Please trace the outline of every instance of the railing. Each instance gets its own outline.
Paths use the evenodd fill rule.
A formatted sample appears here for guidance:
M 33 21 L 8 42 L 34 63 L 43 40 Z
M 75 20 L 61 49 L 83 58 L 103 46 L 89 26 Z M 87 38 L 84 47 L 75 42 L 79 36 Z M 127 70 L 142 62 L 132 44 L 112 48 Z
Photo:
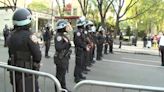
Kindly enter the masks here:
M 98 81 L 90 80 L 86 80 L 82 81 L 75 85 L 75 86 L 73 90 L 73 92 L 164 92 L 164 88 L 159 87 L 145 86 L 137 85 L 123 84 L 119 83 L 107 82 Z
M 0 63 L 0 68 L 4 69 L 4 75 L 2 73 L 2 76 L 4 76 L 4 80 L 3 78 L 4 82 L 4 92 L 9 92 L 7 91 L 8 87 L 6 84 L 7 78 L 10 76 L 7 76 L 7 71 L 8 73 L 7 69 L 8 70 L 12 71 L 13 77 L 13 92 L 16 92 L 15 83 L 15 70 L 16 72 L 20 72 L 22 73 L 22 77 L 23 83 L 22 82 L 23 92 L 25 92 L 25 73 L 32 74 L 33 80 L 33 85 L 32 83 L 33 87 L 33 92 L 35 92 L 35 85 L 34 87 L 35 83 L 34 79 L 35 81 L 35 76 L 43 77 L 44 79 L 44 84 L 43 82 L 44 87 L 43 85 L 43 90 L 40 91 L 43 92 L 47 92 L 49 91 L 45 91 L 45 85 L 46 87 L 45 82 L 46 78 L 50 79 L 52 83 L 53 81 L 54 85 L 54 92 L 55 92 L 56 89 L 58 91 L 56 92 L 60 92 L 62 91 L 67 92 L 67 90 L 61 88 L 61 86 L 59 82 L 56 77 L 55 77 L 52 75 L 51 74 L 38 71 L 31 70 L 18 67 L 8 65 Z M 2 91 L 1 89 L 0 91 Z M 50 92 L 52 92 L 51 90 Z M 2 82 L 1 83 L 2 85 Z

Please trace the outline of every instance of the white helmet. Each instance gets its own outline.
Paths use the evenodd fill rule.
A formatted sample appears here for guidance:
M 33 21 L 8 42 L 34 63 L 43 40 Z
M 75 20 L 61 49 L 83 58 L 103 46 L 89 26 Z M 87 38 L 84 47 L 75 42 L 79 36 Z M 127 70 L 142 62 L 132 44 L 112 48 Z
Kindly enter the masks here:
M 79 26 L 81 26 L 85 25 L 85 17 L 84 16 L 80 17 L 77 21 L 76 24 L 77 28 Z

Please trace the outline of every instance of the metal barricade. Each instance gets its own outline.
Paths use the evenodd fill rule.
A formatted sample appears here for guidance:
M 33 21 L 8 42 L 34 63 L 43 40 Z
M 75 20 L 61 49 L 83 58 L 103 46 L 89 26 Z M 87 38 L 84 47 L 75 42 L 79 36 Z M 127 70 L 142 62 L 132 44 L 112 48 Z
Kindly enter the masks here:
M 74 90 L 73 88 L 73 92 L 164 92 L 164 88 L 159 87 L 145 86 L 138 85 L 124 84 L 119 83 L 107 82 L 99 81 L 89 80 L 86 80 L 82 81 L 75 85 Z
M 6 79 L 10 76 L 6 76 L 8 71 L 8 70 L 12 71 L 13 75 L 13 92 L 16 92 L 15 83 L 15 72 L 20 72 L 22 73 L 22 77 L 23 83 L 22 82 L 23 92 L 25 92 L 25 73 L 31 74 L 33 78 L 33 85 L 32 83 L 33 87 L 33 92 L 35 92 L 35 85 L 34 87 L 35 83 L 35 76 L 43 77 L 44 79 L 44 84 L 43 82 L 44 87 L 42 91 L 41 89 L 41 92 L 47 92 L 49 91 L 45 91 L 45 82 L 46 78 L 51 80 L 52 83 L 53 81 L 54 87 L 54 92 L 55 92 L 55 88 L 57 91 L 58 92 L 67 92 L 67 90 L 61 88 L 61 86 L 59 82 L 56 77 L 55 77 L 52 75 L 48 73 L 37 71 L 32 70 L 18 67 L 8 65 L 0 63 L 0 72 L 3 72 L 3 68 L 4 70 L 4 75 L 1 74 L 0 76 L 2 76 L 5 78 L 0 80 L 4 80 L 4 91 L 2 92 L 9 92 L 7 91 L 8 87 L 6 85 L 7 82 L 5 82 L 9 79 Z M 0 82 L 0 83 L 2 87 L 2 82 Z M 0 91 L 2 91 L 1 88 Z

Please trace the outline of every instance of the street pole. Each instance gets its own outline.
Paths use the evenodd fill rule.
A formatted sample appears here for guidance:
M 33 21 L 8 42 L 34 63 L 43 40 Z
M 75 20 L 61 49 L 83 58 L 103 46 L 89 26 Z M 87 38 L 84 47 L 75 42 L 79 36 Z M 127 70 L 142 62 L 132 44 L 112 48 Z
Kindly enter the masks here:
M 53 9 L 54 1 L 52 0 L 52 6 L 51 4 L 52 12 L 51 17 L 51 21 L 52 25 L 51 23 L 52 27 L 52 30 L 54 30 L 54 15 L 53 17 L 54 13 L 53 15 Z

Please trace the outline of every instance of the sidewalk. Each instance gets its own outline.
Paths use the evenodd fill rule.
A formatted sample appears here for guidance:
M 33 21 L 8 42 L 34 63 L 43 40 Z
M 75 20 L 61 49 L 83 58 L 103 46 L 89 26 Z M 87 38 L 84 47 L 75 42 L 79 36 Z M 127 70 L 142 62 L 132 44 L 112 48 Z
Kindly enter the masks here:
M 130 53 L 137 54 L 149 55 L 152 55 L 159 56 L 159 53 L 158 48 L 150 47 L 152 48 L 143 48 L 143 42 L 142 41 L 138 41 L 137 44 L 137 46 L 123 45 L 122 44 L 121 50 L 119 47 L 118 49 L 119 45 L 118 44 L 114 44 L 114 50 L 113 48 L 114 52 Z

